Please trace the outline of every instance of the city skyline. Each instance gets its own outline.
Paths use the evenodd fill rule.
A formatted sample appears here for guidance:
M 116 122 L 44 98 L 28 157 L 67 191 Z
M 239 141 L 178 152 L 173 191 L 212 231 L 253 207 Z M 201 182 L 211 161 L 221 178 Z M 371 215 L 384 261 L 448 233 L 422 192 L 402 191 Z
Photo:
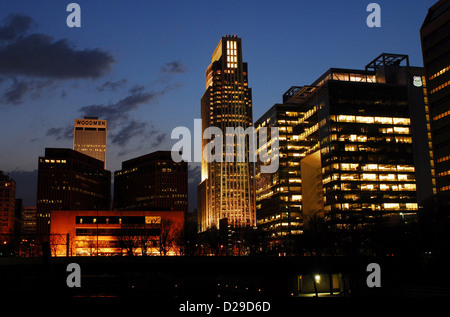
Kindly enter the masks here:
M 0 149 L 0 294 L 15 308 L 33 298 L 44 302 L 70 299 L 71 307 L 81 307 L 84 303 L 129 306 L 145 299 L 147 307 L 178 311 L 306 311 L 310 297 L 351 298 L 441 297 L 450 295 L 450 280 L 447 273 L 450 250 L 450 44 L 450 0 L 346 1 L 259 1 L 137 2 L 130 3 L 82 0 L 72 3 L 47 0 L 44 5 L 27 0 L 0 6 L 0 86 Z
M 0 64 L 0 85 L 4 92 L 0 99 L 1 112 L 10 119 L 2 125 L 0 132 L 10 136 L 0 141 L 5 154 L 0 159 L 1 170 L 18 176 L 18 197 L 25 195 L 19 180 L 37 172 L 37 158 L 43 154 L 45 147 L 71 148 L 73 119 L 85 115 L 96 115 L 101 119 L 109 120 L 107 170 L 119 170 L 122 161 L 158 150 L 169 150 L 175 141 L 170 139 L 170 131 L 177 126 L 192 126 L 194 119 L 200 117 L 199 105 L 204 86 L 204 73 L 211 49 L 224 34 L 235 34 L 244 39 L 244 59 L 249 62 L 249 81 L 253 90 L 253 119 L 259 118 L 273 103 L 280 102 L 282 93 L 292 85 L 310 84 L 319 75 L 332 66 L 354 68 L 365 64 L 375 55 L 384 52 L 396 52 L 408 54 L 412 66 L 422 66 L 422 60 L 418 32 L 428 9 L 435 1 L 396 2 L 378 1 L 382 11 L 381 28 L 369 28 L 366 24 L 368 3 L 353 1 L 345 4 L 330 2 L 320 6 L 312 2 L 299 4 L 294 2 L 258 3 L 250 1 L 240 5 L 241 11 L 230 21 L 227 17 L 234 12 L 232 2 L 227 6 L 202 2 L 196 6 L 180 3 L 173 6 L 152 3 L 128 5 L 118 4 L 104 6 L 102 2 L 93 3 L 78 1 L 81 8 L 81 28 L 69 28 L 66 24 L 66 4 L 54 2 L 44 6 L 29 1 L 1 4 L 1 40 L 4 48 L 11 49 L 19 45 L 26 45 L 33 39 L 42 45 L 42 51 L 73 53 L 73 60 L 83 52 L 86 58 L 97 57 L 97 68 L 90 72 L 70 67 L 62 69 L 63 73 L 31 73 L 26 69 L 7 69 Z M 190 184 L 195 189 L 200 169 L 195 164 L 190 167 Z M 15 37 L 7 36 L 8 31 L 15 30 Z M 23 18 L 14 20 L 12 14 L 18 14 Z M 165 114 L 168 110 L 173 114 L 169 120 Z M 169 14 L 177 23 L 170 23 Z M 207 28 L 203 24 L 214 25 Z

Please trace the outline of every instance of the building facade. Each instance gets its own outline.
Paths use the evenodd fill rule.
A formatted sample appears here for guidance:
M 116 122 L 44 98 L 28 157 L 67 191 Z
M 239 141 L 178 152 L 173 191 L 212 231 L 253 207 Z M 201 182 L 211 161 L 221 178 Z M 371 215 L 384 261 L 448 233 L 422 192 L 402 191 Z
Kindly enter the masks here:
M 420 32 L 427 90 L 431 121 L 431 125 L 437 190 L 440 202 L 444 205 L 450 205 L 450 97 L 450 0 L 441 0 L 430 8 L 421 28 Z
M 87 211 L 64 211 L 54 211 L 52 215 L 51 230 L 52 238 L 51 243 L 53 256 L 98 256 L 125 255 L 174 255 L 178 253 L 178 248 L 176 244 L 177 236 L 182 232 L 185 221 L 185 214 L 181 211 Z
M 255 127 L 258 134 L 262 127 L 270 128 L 277 127 L 279 132 L 278 139 L 279 167 L 275 173 L 261 173 L 261 160 L 256 165 L 255 177 L 257 226 L 268 234 L 270 248 L 280 247 L 285 249 L 289 241 L 285 238 L 302 233 L 301 190 L 300 162 L 302 157 L 301 145 L 298 144 L 300 127 L 303 115 L 296 103 L 286 103 L 273 105 L 264 115 L 255 122 Z M 259 144 L 258 154 L 268 144 Z
M 158 151 L 123 162 L 122 170 L 114 172 L 114 198 L 113 209 L 118 210 L 167 210 L 188 212 L 188 168 L 186 162 L 174 162 L 171 157 L 171 151 Z
M 382 54 L 361 70 L 331 68 L 310 86 L 292 87 L 283 96 L 283 105 L 294 105 L 289 112 L 293 114 L 293 120 L 280 122 L 290 127 L 285 134 L 280 133 L 280 171 L 287 165 L 282 160 L 284 155 L 300 173 L 300 177 L 293 173 L 286 177 L 286 186 L 278 190 L 274 179 L 265 180 L 257 174 L 258 202 L 258 222 L 272 235 L 283 235 L 282 231 L 274 229 L 271 233 L 268 213 L 283 220 L 282 208 L 272 210 L 264 205 L 270 204 L 274 197 L 286 194 L 290 206 L 299 204 L 302 212 L 303 230 L 307 230 L 319 217 L 335 228 L 364 228 L 380 222 L 389 223 L 409 220 L 415 216 L 419 208 L 418 197 L 423 201 L 433 195 L 434 185 L 429 120 L 423 83 L 423 68 L 410 67 L 407 55 Z M 298 202 L 288 196 L 293 193 L 287 185 L 296 181 L 299 177 L 301 192 Z M 290 149 L 284 152 L 281 142 L 285 142 Z M 266 122 L 269 116 L 265 115 L 257 123 Z M 288 228 L 287 213 L 284 218 Z M 271 197 L 265 197 L 269 191 Z
M 21 233 L 27 235 L 32 235 L 36 234 L 36 207 L 34 206 L 25 206 L 22 211 L 22 222 Z
M 74 128 L 74 132 L 73 149 L 79 152 L 97 159 L 104 163 L 104 169 L 106 169 L 106 158 L 107 136 L 107 120 L 99 120 L 98 117 L 84 116 L 84 119 L 75 119 Z
M 249 161 L 249 140 L 247 136 L 241 142 L 231 133 L 226 132 L 227 128 L 235 130 L 241 128 L 245 130 L 253 125 L 252 112 L 252 99 L 251 90 L 248 86 L 248 72 L 247 63 L 243 62 L 241 39 L 235 36 L 224 36 L 220 41 L 212 55 L 211 62 L 206 71 L 206 90 L 201 99 L 202 139 L 202 147 L 203 151 L 217 138 L 222 138 L 222 142 L 218 142 L 214 152 L 202 157 L 201 180 L 198 193 L 205 196 L 197 198 L 201 204 L 198 210 L 199 220 L 199 230 L 203 231 L 214 226 L 219 227 L 219 220 L 226 218 L 230 226 L 237 227 L 252 226 L 256 224 L 255 213 L 254 172 L 254 163 Z M 213 127 L 222 135 L 204 135 L 207 129 Z M 231 140 L 227 147 L 225 139 Z M 238 150 L 238 143 L 244 146 Z M 238 156 L 244 159 L 239 160 Z
M 7 235 L 13 234 L 15 232 L 16 214 L 16 184 L 14 180 L 8 175 L 4 175 L 3 171 L 0 171 L 0 235 L 5 233 L 5 240 Z
M 45 148 L 45 156 L 39 157 L 38 174 L 37 203 L 36 207 L 37 217 L 37 233 L 41 235 L 45 235 L 50 233 L 50 224 L 52 212 L 58 210 L 68 210 L 72 211 L 83 210 L 109 210 L 111 203 L 111 173 L 104 169 L 104 163 L 101 161 L 71 149 L 55 148 Z

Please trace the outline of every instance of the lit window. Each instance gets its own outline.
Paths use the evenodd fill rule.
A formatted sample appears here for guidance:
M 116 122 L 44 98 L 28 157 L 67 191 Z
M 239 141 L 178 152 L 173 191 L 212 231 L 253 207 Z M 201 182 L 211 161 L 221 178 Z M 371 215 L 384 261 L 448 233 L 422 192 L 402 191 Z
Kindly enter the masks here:
M 345 151 L 358 151 L 358 149 L 357 145 L 345 144 Z
M 410 131 L 409 128 L 403 127 L 394 127 L 393 130 L 394 128 L 394 133 L 403 134 L 409 134 Z
M 365 180 L 377 180 L 377 174 L 371 174 L 363 173 L 362 175 L 362 179 Z
M 392 210 L 399 209 L 400 206 L 399 203 L 384 203 L 383 206 L 385 210 Z
M 410 119 L 408 118 L 393 118 L 393 123 L 395 124 L 406 125 L 410 125 Z
M 406 203 L 406 209 L 409 210 L 417 210 L 418 208 L 418 204 L 416 203 Z
M 392 124 L 392 118 L 386 117 L 375 117 L 374 120 L 375 123 L 382 124 Z
M 359 123 L 368 123 L 366 124 L 374 123 L 374 119 L 373 117 L 357 116 L 356 117 L 356 122 Z
M 337 116 L 337 122 L 355 122 L 355 116 L 347 115 L 341 115 Z

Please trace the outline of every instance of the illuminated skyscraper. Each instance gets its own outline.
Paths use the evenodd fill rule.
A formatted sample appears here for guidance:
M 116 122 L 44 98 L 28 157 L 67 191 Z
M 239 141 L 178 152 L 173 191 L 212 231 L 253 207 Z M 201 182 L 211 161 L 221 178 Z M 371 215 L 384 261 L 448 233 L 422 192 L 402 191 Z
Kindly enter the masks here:
M 84 154 L 92 157 L 104 162 L 104 167 L 106 170 L 106 159 L 107 125 L 107 120 L 98 120 L 98 117 L 92 117 L 84 116 L 84 119 L 75 119 L 74 130 L 74 140 L 73 149 Z
M 220 157 L 212 162 L 203 155 L 202 162 L 202 181 L 199 186 L 198 195 L 199 230 L 203 231 L 213 226 L 219 227 L 219 220 L 226 219 L 229 225 L 235 228 L 255 225 L 254 163 L 250 162 L 248 136 L 245 137 L 244 160 L 240 162 L 237 158 L 237 138 L 233 136 L 234 148 L 233 154 L 226 154 L 225 138 L 232 135 L 225 135 L 227 127 L 235 129 L 239 127 L 246 129 L 252 125 L 252 103 L 251 90 L 248 85 L 247 63 L 243 62 L 241 39 L 236 36 L 224 36 L 220 41 L 212 55 L 211 63 L 208 67 L 206 73 L 206 90 L 201 100 L 202 131 L 210 127 L 218 127 L 223 133 L 223 149 L 222 154 L 218 154 L 221 149 L 216 149 L 215 155 Z M 202 138 L 202 150 L 212 140 Z

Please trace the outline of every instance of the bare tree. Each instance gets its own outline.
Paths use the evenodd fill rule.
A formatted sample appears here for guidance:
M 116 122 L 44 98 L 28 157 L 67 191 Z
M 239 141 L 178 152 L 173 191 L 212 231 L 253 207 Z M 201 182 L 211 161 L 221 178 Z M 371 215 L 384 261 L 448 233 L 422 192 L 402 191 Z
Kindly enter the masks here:
M 172 249 L 175 244 L 175 241 L 176 233 L 173 227 L 172 222 L 172 221 L 166 219 L 162 219 L 161 222 L 160 227 L 159 244 L 158 244 L 160 255 L 165 256 L 166 256 L 168 252 Z

